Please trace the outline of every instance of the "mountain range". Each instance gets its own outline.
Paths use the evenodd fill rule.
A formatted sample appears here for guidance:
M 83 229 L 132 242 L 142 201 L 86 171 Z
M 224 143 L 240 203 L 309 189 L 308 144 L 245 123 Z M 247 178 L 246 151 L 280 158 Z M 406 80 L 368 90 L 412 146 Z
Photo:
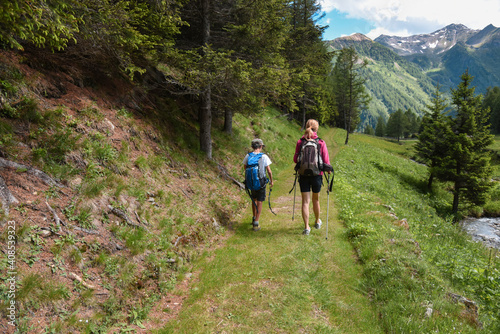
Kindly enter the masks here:
M 437 84 L 441 86 L 444 93 L 449 93 L 451 88 L 456 88 L 460 81 L 460 77 L 467 69 L 474 78 L 472 83 L 476 88 L 476 93 L 485 93 L 488 87 L 500 86 L 500 28 L 490 25 L 481 30 L 474 30 L 460 24 L 452 24 L 432 33 L 403 37 L 382 35 L 373 40 L 361 34 L 356 34 L 326 42 L 330 50 L 337 50 L 347 47 L 354 47 L 359 56 L 370 61 L 364 73 L 367 79 L 366 88 L 372 97 L 372 101 L 368 109 L 362 112 L 360 128 L 364 128 L 368 124 L 375 126 L 377 118 L 382 115 L 386 120 L 389 115 L 399 109 L 404 111 L 411 109 L 419 115 L 422 115 Z

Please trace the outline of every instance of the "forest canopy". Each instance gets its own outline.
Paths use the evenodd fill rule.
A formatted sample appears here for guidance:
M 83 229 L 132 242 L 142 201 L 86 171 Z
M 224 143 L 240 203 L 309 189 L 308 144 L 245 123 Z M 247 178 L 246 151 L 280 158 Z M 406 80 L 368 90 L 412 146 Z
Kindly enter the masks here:
M 14 0 L 0 3 L 0 40 L 4 48 L 13 48 L 21 51 L 28 47 L 48 49 L 62 57 L 66 55 L 86 62 L 113 64 L 131 79 L 138 82 L 147 71 L 163 71 L 165 76 L 158 83 L 170 93 L 180 94 L 178 87 L 182 87 L 182 93 L 199 99 L 200 108 L 209 112 L 200 114 L 200 126 L 206 135 L 211 130 L 206 127 L 214 115 L 225 115 L 225 131 L 231 132 L 231 119 L 234 112 L 257 113 L 264 104 L 273 104 L 302 123 L 310 117 L 334 125 L 338 122 L 331 81 L 332 58 L 321 39 L 325 27 L 318 24 L 321 10 L 318 0 L 287 1 L 283 0 L 229 1 L 197 0 L 125 0 L 113 1 L 81 0 L 43 1 Z M 200 138 L 201 149 L 210 157 L 209 147 L 203 147 L 210 137 Z

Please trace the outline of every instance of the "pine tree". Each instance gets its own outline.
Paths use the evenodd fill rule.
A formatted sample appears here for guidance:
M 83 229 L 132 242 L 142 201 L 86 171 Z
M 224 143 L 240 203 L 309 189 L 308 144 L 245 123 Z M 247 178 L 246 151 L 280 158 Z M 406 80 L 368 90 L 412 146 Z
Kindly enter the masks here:
M 283 16 L 286 14 L 287 4 L 284 0 L 258 0 L 250 2 L 201 0 L 188 2 L 182 11 L 182 16 L 189 25 L 183 26 L 174 51 L 170 53 L 169 65 L 176 67 L 176 81 L 185 88 L 183 93 L 199 97 L 200 149 L 211 159 L 212 142 L 211 135 L 211 119 L 224 114 L 224 130 L 230 134 L 232 130 L 232 117 L 235 112 L 254 112 L 260 109 L 262 101 L 276 99 L 286 88 L 289 75 L 284 65 L 284 58 L 280 53 L 289 30 Z
M 491 126 L 492 132 L 496 134 L 500 134 L 500 87 L 496 86 L 497 87 L 489 87 L 484 98 L 483 103 L 483 108 L 490 108 L 491 112 Z
M 441 163 L 442 158 L 446 153 L 447 144 L 445 135 L 448 131 L 447 126 L 450 125 L 446 121 L 444 112 L 447 106 L 440 90 L 440 86 L 437 85 L 430 105 L 427 106 L 428 109 L 423 117 L 418 137 L 418 141 L 415 146 L 416 154 L 429 168 L 429 178 L 427 186 L 429 190 L 432 188 L 432 184 L 436 173 L 436 169 Z
M 401 109 L 398 109 L 397 111 L 390 115 L 389 119 L 387 123 L 386 131 L 388 136 L 391 137 L 396 137 L 399 143 L 401 137 L 403 137 L 408 125 L 407 126 L 408 122 L 407 119 L 405 115 Z
M 418 133 L 420 125 L 420 120 L 414 112 L 410 109 L 409 109 L 405 112 L 405 116 L 407 121 L 407 126 L 405 130 L 404 137 L 409 138 Z
M 343 123 L 344 128 L 347 132 L 345 144 L 348 145 L 349 134 L 355 130 L 360 120 L 359 115 L 362 109 L 366 108 L 370 98 L 366 91 L 365 86 L 366 79 L 361 74 L 361 70 L 367 66 L 367 62 L 360 59 L 353 47 L 341 49 L 338 53 L 336 62 L 333 69 L 334 85 L 334 90 L 338 111 Z
M 80 16 L 76 13 L 77 1 L 71 0 L 51 1 L 33 0 L 35 1 L 18 0 L 0 1 L 0 42 L 8 44 L 9 46 L 20 50 L 25 49 L 21 43 L 26 42 L 35 44 L 38 47 L 49 47 L 53 50 L 61 50 L 65 48 L 70 41 L 75 39 L 75 34 L 79 31 L 78 26 L 81 21 Z
M 386 132 L 386 124 L 384 119 L 383 116 L 379 116 L 377 122 L 375 130 L 375 135 L 379 137 L 384 137 Z
M 322 35 L 326 27 L 320 26 L 317 22 L 323 17 L 319 14 L 322 10 L 318 0 L 294 0 L 289 3 L 291 29 L 289 35 L 286 49 L 282 51 L 287 60 L 291 77 L 289 91 L 292 101 L 286 101 L 292 111 L 297 111 L 302 125 L 305 126 L 307 115 L 319 118 L 329 118 L 324 114 L 334 109 L 332 100 L 326 96 L 331 96 L 329 82 L 326 78 L 331 68 L 331 54 L 327 52 L 326 45 L 322 39 Z
M 364 134 L 371 135 L 375 135 L 375 131 L 371 125 L 369 124 L 367 124 L 364 130 Z
M 441 180 L 453 182 L 453 201 L 452 212 L 457 215 L 461 199 L 466 204 L 481 205 L 486 202 L 488 191 L 493 184 L 490 180 L 492 169 L 490 162 L 490 157 L 486 149 L 494 140 L 489 130 L 489 109 L 482 108 L 482 95 L 474 95 L 475 87 L 471 86 L 472 79 L 467 70 L 461 77 L 461 81 L 456 89 L 452 89 L 452 103 L 456 116 L 450 120 L 449 130 L 446 134 L 447 148 L 447 153 L 438 167 L 437 175 Z

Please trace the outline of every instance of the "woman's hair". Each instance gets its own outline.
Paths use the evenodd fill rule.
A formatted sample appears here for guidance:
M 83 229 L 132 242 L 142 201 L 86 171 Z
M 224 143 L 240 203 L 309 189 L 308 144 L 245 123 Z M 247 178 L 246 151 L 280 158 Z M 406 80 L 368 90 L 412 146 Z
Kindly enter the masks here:
M 317 121 L 313 119 L 309 119 L 306 123 L 306 129 L 304 135 L 305 138 L 308 139 L 312 137 L 314 133 L 318 131 L 319 126 L 318 121 Z

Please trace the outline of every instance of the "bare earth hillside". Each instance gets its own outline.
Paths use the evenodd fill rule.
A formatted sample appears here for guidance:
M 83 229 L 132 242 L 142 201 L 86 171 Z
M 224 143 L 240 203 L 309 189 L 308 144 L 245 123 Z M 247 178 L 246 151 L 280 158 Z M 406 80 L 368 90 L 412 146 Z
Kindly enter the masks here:
M 240 188 L 230 179 L 236 167 L 215 162 L 205 167 L 200 154 L 186 150 L 186 135 L 195 136 L 195 128 L 174 107 L 170 109 L 141 85 L 118 74 L 106 73 L 104 68 L 87 68 L 55 54 L 33 53 L 27 52 L 20 54 L 2 51 L 0 55 L 0 81 L 2 89 L 0 111 L 0 186 L 2 203 L 0 248 L 3 253 L 2 280 L 15 279 L 15 291 L 9 290 L 8 284 L 2 285 L 1 292 L 5 307 L 11 300 L 15 301 L 15 327 L 10 323 L 8 310 L 1 309 L 0 332 L 13 333 L 17 328 L 20 332 L 35 333 L 50 331 L 59 333 L 96 332 L 119 332 L 125 328 L 147 333 L 175 317 L 188 294 L 190 281 L 197 277 L 191 270 L 191 262 L 203 248 L 219 246 L 231 224 L 234 214 L 243 203 Z M 9 234 L 9 230 L 15 230 L 15 255 L 9 258 Z M 180 130 L 184 134 L 180 142 L 168 137 Z M 209 181 L 214 178 L 221 180 L 222 188 Z

